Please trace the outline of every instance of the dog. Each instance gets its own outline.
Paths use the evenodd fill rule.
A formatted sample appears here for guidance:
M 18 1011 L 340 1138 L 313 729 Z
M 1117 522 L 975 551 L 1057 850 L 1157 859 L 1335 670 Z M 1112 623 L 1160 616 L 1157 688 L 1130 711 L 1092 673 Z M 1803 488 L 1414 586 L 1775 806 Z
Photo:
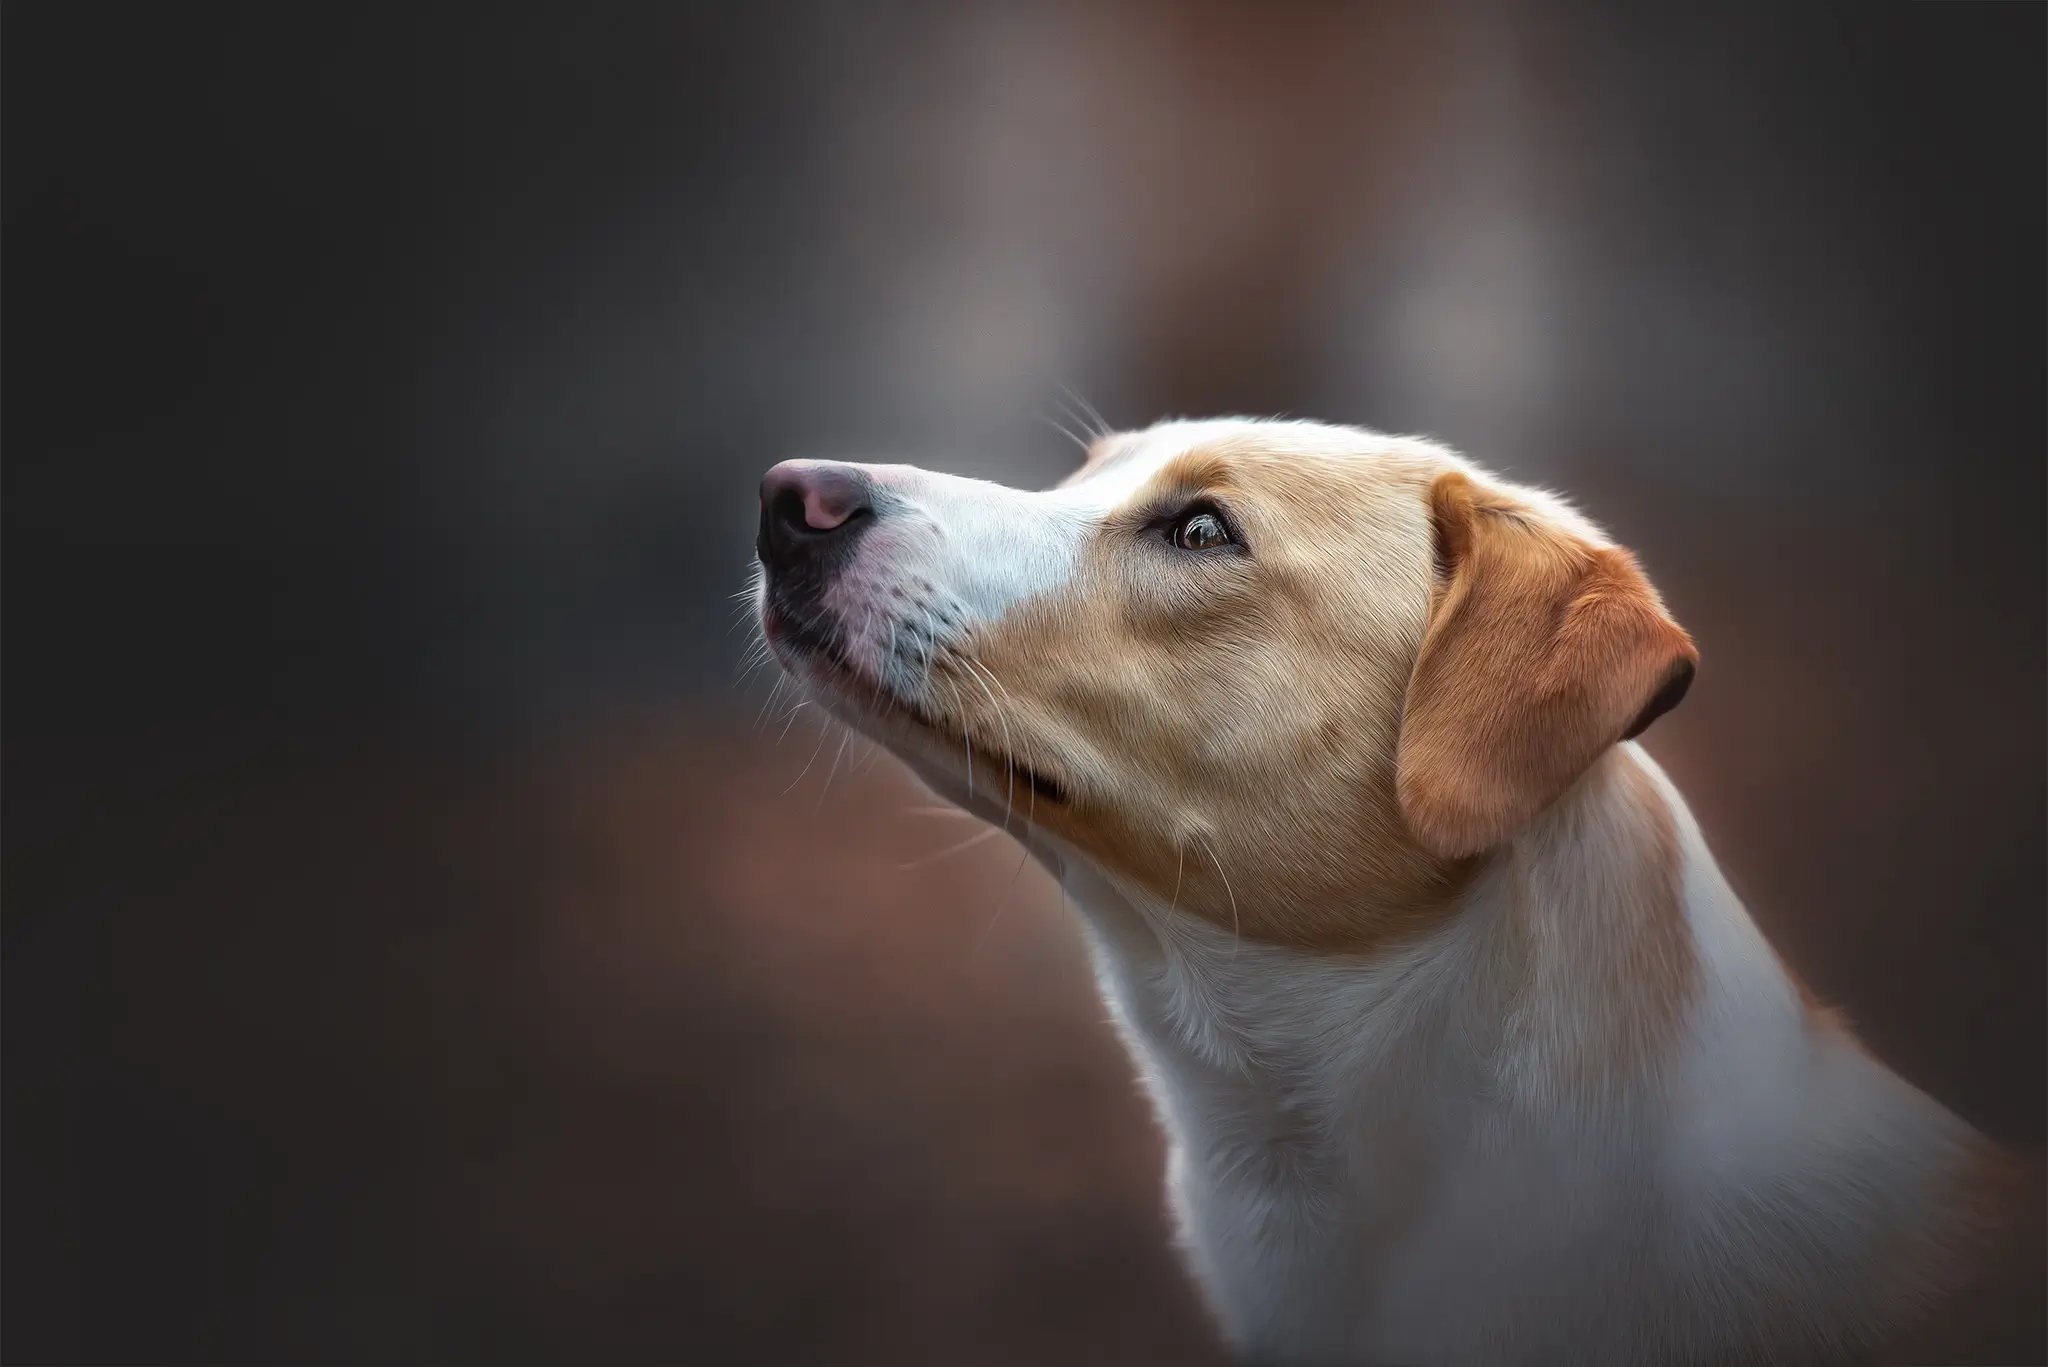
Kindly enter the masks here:
M 785 461 L 761 484 L 757 600 L 766 642 L 810 698 L 902 759 L 933 791 L 1017 836 L 1078 907 L 1102 991 L 1168 1136 L 1167 1193 L 1186 1263 L 1230 1348 L 1253 1362 L 1437 1364 L 2039 1360 L 2041 1176 L 1879 1063 L 1788 971 L 1728 886 L 1679 792 L 1634 738 L 1686 694 L 1698 655 L 1630 554 L 1556 495 L 1507 482 L 1433 442 L 1328 425 L 1231 419 L 1104 435 L 1062 485 L 1037 493 L 901 466 Z

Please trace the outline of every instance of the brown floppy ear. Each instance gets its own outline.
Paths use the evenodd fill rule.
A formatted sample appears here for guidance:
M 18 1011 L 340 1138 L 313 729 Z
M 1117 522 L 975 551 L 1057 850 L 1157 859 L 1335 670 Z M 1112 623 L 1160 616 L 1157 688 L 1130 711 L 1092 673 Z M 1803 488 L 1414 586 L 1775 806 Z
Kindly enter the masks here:
M 1398 749 L 1398 795 L 1405 822 L 1423 846 L 1444 857 L 1468 856 L 1500 843 L 1549 805 L 1612 744 L 1636 735 L 1681 699 L 1693 676 L 1698 654 L 1625 549 L 1593 543 L 1539 510 L 1484 488 L 1462 473 L 1439 475 L 1431 491 L 1438 555 L 1449 580 L 1439 587 L 1427 633 L 1409 684 Z

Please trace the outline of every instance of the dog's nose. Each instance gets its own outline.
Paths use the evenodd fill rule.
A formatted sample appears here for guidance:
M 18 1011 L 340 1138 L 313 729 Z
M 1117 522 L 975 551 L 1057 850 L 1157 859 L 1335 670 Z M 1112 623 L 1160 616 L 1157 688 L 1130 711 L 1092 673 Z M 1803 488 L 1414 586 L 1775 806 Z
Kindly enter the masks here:
M 865 472 L 853 465 L 816 461 L 785 461 L 771 468 L 760 486 L 760 525 L 756 550 L 763 565 L 772 570 L 791 569 L 818 559 L 831 551 L 845 546 L 874 516 L 871 480 Z

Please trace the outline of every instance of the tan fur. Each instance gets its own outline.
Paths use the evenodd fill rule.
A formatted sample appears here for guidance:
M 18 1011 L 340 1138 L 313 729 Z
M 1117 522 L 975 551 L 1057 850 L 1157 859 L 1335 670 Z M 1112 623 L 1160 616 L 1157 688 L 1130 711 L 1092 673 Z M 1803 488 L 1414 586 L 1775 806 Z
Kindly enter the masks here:
M 1470 861 L 1546 806 L 1625 730 L 1676 662 L 1694 653 L 1624 550 L 1596 544 L 1560 519 L 1420 452 L 1361 460 L 1238 441 L 1190 451 L 1169 463 L 1095 533 L 1083 570 L 1063 592 L 1026 607 L 972 642 L 976 662 L 1001 692 L 988 699 L 966 678 L 953 687 L 976 744 L 1059 777 L 1072 796 L 1060 810 L 1027 798 L 1028 815 L 1150 892 L 1255 940 L 1360 950 L 1426 925 L 1468 880 Z M 1133 521 L 1197 494 L 1224 504 L 1244 527 L 1252 555 L 1164 567 Z M 1084 476 L 1114 465 L 1125 449 L 1111 440 L 1093 449 Z M 1438 556 L 1451 562 L 1448 585 L 1432 591 Z
M 1410 685 L 1399 755 L 1399 794 L 1407 824 L 1425 846 L 1448 857 L 1474 854 L 1499 843 L 1557 797 L 1600 753 L 1619 739 L 1675 671 L 1697 662 L 1691 640 L 1670 618 L 1626 551 L 1591 543 L 1456 471 L 1438 477 L 1431 492 L 1437 536 L 1450 573 Z
M 1058 810 L 1039 803 L 1032 818 L 1152 894 L 1254 940 L 1361 950 L 1430 921 L 1464 883 L 1468 863 L 1426 851 L 1407 832 L 1394 790 L 1394 757 L 1409 669 L 1427 625 L 1432 539 L 1426 491 L 1439 466 L 1421 458 L 1344 459 L 1243 442 L 1192 451 L 1167 464 L 1095 533 L 1082 571 L 1065 591 L 1020 609 L 972 641 L 976 661 L 998 682 L 1017 757 L 1062 779 L 1073 799 Z M 1136 525 L 1149 509 L 1199 494 L 1226 505 L 1243 526 L 1252 554 L 1178 565 Z M 995 731 L 962 685 L 977 740 Z
M 1838 1007 L 1824 1000 L 1774 945 L 1773 951 L 1780 968 L 1797 992 L 1810 1029 L 1820 1032 L 1839 1034 L 1861 1049 L 1862 1045 L 1845 1013 Z

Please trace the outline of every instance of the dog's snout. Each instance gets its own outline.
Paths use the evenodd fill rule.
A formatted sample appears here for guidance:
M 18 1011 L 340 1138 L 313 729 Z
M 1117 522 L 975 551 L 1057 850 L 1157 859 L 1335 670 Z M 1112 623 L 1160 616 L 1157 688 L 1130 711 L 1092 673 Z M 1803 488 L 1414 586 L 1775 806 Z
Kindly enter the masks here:
M 760 525 L 756 550 L 763 565 L 774 571 L 805 565 L 847 545 L 860 529 L 874 518 L 873 482 L 861 468 L 841 463 L 813 461 L 785 461 L 770 469 L 760 487 Z

